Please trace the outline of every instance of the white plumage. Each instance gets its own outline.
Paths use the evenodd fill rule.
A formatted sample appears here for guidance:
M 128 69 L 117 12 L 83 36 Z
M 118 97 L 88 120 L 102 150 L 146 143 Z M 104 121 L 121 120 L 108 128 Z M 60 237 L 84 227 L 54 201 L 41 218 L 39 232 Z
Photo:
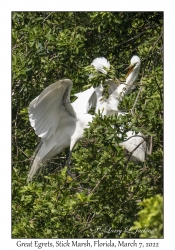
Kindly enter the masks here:
M 83 110 L 86 114 L 90 109 L 92 107 L 96 107 L 95 113 L 96 112 L 97 113 L 99 109 L 102 114 L 103 111 L 103 115 L 111 115 L 117 112 L 118 112 L 118 107 L 119 103 L 125 95 L 130 93 L 132 89 L 136 88 L 133 84 L 138 76 L 140 69 L 141 62 L 139 57 L 135 55 L 131 59 L 130 65 L 128 68 L 129 70 L 127 75 L 126 82 L 120 84 L 115 81 L 114 82 L 111 78 L 105 81 L 105 85 L 109 85 L 108 90 L 109 94 L 109 98 L 107 99 L 103 99 L 102 101 L 102 97 L 104 85 L 100 84 L 99 87 L 94 88 L 93 86 L 85 91 L 75 94 L 78 98 L 75 102 L 76 102 L 76 107 L 81 106 L 82 104 Z M 107 71 L 103 69 L 105 68 L 104 67 L 108 69 L 110 68 L 110 64 L 107 60 L 107 59 L 103 57 L 99 57 L 99 58 L 94 59 L 91 65 L 93 65 L 97 71 L 99 71 L 107 75 Z M 90 76 L 93 77 L 93 75 Z
M 132 153 L 130 160 L 134 161 L 138 161 L 138 160 L 142 162 L 145 160 L 146 144 L 145 140 L 144 139 L 143 134 L 139 132 L 137 135 L 134 131 L 130 131 L 126 133 L 127 135 L 127 137 L 125 141 L 120 144 L 120 145 L 124 147 L 124 151 L 127 155 L 127 151 L 131 153 Z
M 84 99 L 84 111 L 87 112 L 89 111 L 91 107 L 96 107 L 95 111 L 97 114 L 98 110 L 104 115 L 108 116 L 118 114 L 127 115 L 122 113 L 118 110 L 118 106 L 124 95 L 129 94 L 134 87 L 133 84 L 138 76 L 140 69 L 141 62 L 139 57 L 135 55 L 131 59 L 130 64 L 128 68 L 129 69 L 125 83 L 118 84 L 110 79 L 106 80 L 105 84 L 109 85 L 108 91 L 109 93 L 109 99 L 102 99 L 103 89 L 104 86 L 102 84 L 98 87 L 89 89 L 83 92 L 77 94 L 75 95 L 79 97 L 76 101 L 77 106 L 81 104 Z M 145 161 L 146 143 L 141 132 L 137 134 L 133 131 L 128 131 L 126 140 L 122 143 L 120 145 L 124 147 L 126 152 L 132 152 L 132 157 L 130 157 L 130 160 L 136 160 Z M 96 58 L 92 63 L 96 70 L 102 72 L 106 74 L 107 72 L 103 70 L 103 67 L 110 68 L 110 63 L 104 58 Z
M 74 109 L 78 113 L 88 113 L 89 110 L 93 107 L 95 107 L 96 103 L 96 95 L 94 91 L 94 88 L 92 87 L 82 92 L 76 94 L 74 95 L 78 98 L 72 103 L 72 105 Z
M 70 146 L 70 151 L 72 150 L 76 142 L 82 138 L 84 130 L 87 127 L 88 123 L 92 121 L 92 115 L 88 114 L 78 113 L 75 112 L 73 107 L 70 102 L 70 92 L 73 84 L 71 80 L 66 79 L 55 82 L 42 91 L 42 93 L 31 102 L 29 106 L 29 117 L 31 125 L 34 129 L 36 134 L 42 139 L 42 145 L 36 155 L 34 160 L 30 171 L 28 175 L 28 180 L 30 181 L 38 170 L 40 166 L 40 164 L 51 158 L 62 151 L 62 150 Z
M 69 146 L 71 152 L 76 142 L 83 137 L 84 129 L 88 127 L 88 123 L 92 122 L 93 116 L 87 113 L 92 107 L 96 107 L 95 113 L 99 110 L 105 112 L 102 114 L 107 116 L 118 113 L 118 105 L 124 95 L 132 89 L 132 84 L 135 80 L 140 70 L 140 59 L 135 55 L 131 60 L 130 72 L 126 80 L 126 84 L 118 84 L 112 80 L 106 80 L 105 84 L 109 85 L 108 92 L 109 90 L 109 99 L 101 100 L 103 88 L 102 84 L 96 88 L 91 87 L 90 89 L 76 94 L 77 98 L 71 105 L 70 100 L 70 94 L 73 84 L 71 80 L 66 79 L 55 82 L 43 90 L 41 94 L 32 101 L 29 106 L 29 118 L 31 125 L 34 129 L 36 134 L 42 139 L 42 144 L 37 153 L 34 160 L 27 179 L 30 181 L 36 173 L 42 163 L 56 155 Z M 122 143 L 125 149 L 131 152 L 137 147 L 140 142 L 140 138 L 135 137 L 129 138 L 133 132 L 129 131 L 127 134 L 128 140 Z M 108 73 L 103 67 L 109 69 L 110 63 L 104 58 L 96 58 L 92 63 L 96 70 L 106 74 Z M 133 156 L 142 161 L 145 159 L 145 149 L 142 149 L 142 144 L 133 152 Z
M 140 69 L 141 62 L 139 57 L 135 55 L 131 59 L 129 67 L 126 69 L 130 69 L 129 70 L 127 74 L 126 82 L 119 85 L 118 89 L 118 93 L 120 100 L 121 101 L 125 94 L 129 94 L 135 87 L 133 84 L 137 78 L 139 73 Z
M 107 70 L 106 72 L 105 68 L 109 69 L 110 68 L 110 64 L 107 60 L 107 59 L 103 57 L 99 57 L 99 58 L 94 59 L 92 63 L 90 64 L 94 66 L 96 70 L 104 74 L 107 74 Z

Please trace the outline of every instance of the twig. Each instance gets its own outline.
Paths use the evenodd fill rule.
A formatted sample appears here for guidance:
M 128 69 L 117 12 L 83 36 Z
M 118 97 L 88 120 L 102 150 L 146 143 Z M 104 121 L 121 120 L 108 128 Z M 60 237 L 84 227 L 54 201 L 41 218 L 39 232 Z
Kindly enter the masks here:
M 158 38 L 154 44 L 152 48 L 150 48 L 149 52 L 152 50 L 153 51 L 156 45 L 161 38 L 163 34 L 163 31 L 162 31 L 160 36 Z
M 148 150 L 147 148 L 147 154 L 151 155 L 152 154 L 153 144 L 153 136 L 151 136 L 150 141 L 150 146 Z
M 93 189 L 90 193 L 91 195 L 93 193 L 100 183 L 105 177 L 108 173 L 107 171 L 106 174 L 104 174 L 102 178 L 101 178 Z
M 130 84 L 126 84 L 125 82 L 121 82 L 119 83 L 127 86 L 144 86 L 144 84 L 136 83 Z
M 22 161 L 18 161 L 12 162 L 12 164 L 21 163 L 22 162 L 31 161 L 31 158 L 27 159 L 26 159 Z
M 124 168 L 123 169 L 122 174 L 122 178 L 123 180 L 124 171 L 126 171 L 126 168 L 129 161 L 133 153 L 145 140 L 142 141 L 142 142 L 137 145 L 137 146 L 134 148 L 135 149 L 128 153 L 129 156 L 126 163 L 126 167 Z
M 129 151 L 129 156 L 127 160 L 127 164 L 130 159 L 133 153 L 145 140 L 144 140 L 138 144 L 130 153 Z
M 21 40 L 26 36 L 24 35 L 19 39 L 18 44 L 16 44 L 12 49 L 12 53 L 13 51 L 17 46 Z
M 18 146 L 18 148 L 28 159 L 28 160 L 32 158 L 30 157 L 29 157 L 22 151 L 24 150 L 21 150 Z
M 30 223 L 35 220 L 37 219 L 35 217 L 33 218 L 28 222 Z
M 159 91 L 160 95 L 161 102 L 163 103 L 163 99 L 161 90 L 159 84 L 158 85 L 157 81 L 155 76 L 155 81 Z
M 48 17 L 54 12 L 50 12 L 46 18 L 45 17 L 43 23 L 47 18 L 48 20 Z
M 145 138 L 143 136 L 139 135 L 135 135 L 131 136 L 125 140 L 123 141 L 125 142 L 129 140 L 134 137 L 142 137 L 145 141 Z
M 142 86 L 141 86 L 138 93 L 133 106 L 131 110 L 132 115 L 134 116 L 134 112 L 133 112 L 137 103 L 138 99 L 142 89 Z
M 87 229 L 91 228 L 91 224 L 90 226 L 86 227 L 80 231 L 80 233 L 87 230 Z
M 144 32 L 150 28 L 150 26 L 149 26 L 147 27 L 146 27 L 144 31 L 127 40 L 128 41 L 125 41 L 115 46 L 116 47 L 120 46 L 133 40 L 136 38 L 137 38 L 144 33 L 146 33 Z
M 87 225 L 93 221 L 91 220 L 95 217 L 96 213 L 93 213 L 92 217 L 90 218 L 91 213 L 90 216 L 89 214 L 86 224 L 87 222 Z

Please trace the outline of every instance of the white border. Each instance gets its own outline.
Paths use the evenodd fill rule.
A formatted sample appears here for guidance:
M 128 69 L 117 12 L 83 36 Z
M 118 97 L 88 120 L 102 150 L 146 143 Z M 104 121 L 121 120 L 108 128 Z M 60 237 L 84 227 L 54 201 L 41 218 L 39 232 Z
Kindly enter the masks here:
M 1 139 L 0 144 L 1 162 L 0 189 L 1 195 L 0 204 L 0 247 L 3 249 L 19 249 L 16 245 L 16 240 L 11 240 L 11 11 L 115 11 L 164 11 L 164 40 L 165 44 L 164 57 L 165 61 L 164 70 L 164 92 L 165 96 L 164 101 L 164 147 L 165 145 L 164 154 L 165 154 L 164 161 L 164 172 L 165 176 L 164 191 L 165 198 L 164 202 L 165 214 L 165 232 L 163 240 L 157 240 L 161 243 L 159 249 L 172 249 L 173 245 L 174 229 L 175 222 L 174 201 L 175 187 L 174 189 L 175 177 L 174 173 L 175 165 L 175 161 L 174 157 L 175 153 L 175 148 L 174 141 L 175 135 L 174 131 L 175 125 L 175 102 L 175 82 L 174 78 L 175 66 L 174 68 L 175 60 L 175 16 L 174 12 L 175 6 L 174 1 L 158 1 L 148 0 L 144 2 L 142 1 L 127 0 L 123 1 L 103 1 L 97 0 L 80 1 L 74 0 L 56 1 L 32 0 L 28 1 L 20 0 L 8 0 L 1 2 L 0 19 L 0 49 L 1 47 L 0 59 L 1 80 L 0 87 L 0 113 L 1 119 L 0 123 Z M 146 242 L 158 242 L 155 240 L 146 240 Z M 145 240 L 139 240 L 139 242 L 145 242 Z M 27 249 L 22 247 L 20 249 Z

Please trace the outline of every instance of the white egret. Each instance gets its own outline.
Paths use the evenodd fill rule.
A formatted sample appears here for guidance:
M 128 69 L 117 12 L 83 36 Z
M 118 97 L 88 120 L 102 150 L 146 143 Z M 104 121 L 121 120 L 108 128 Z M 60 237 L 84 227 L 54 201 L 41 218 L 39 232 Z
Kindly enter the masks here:
M 78 97 L 72 104 L 72 105 L 77 112 L 84 113 L 88 113 L 88 112 L 92 107 L 96 107 L 96 106 L 98 102 L 97 97 L 98 99 L 98 92 L 99 92 L 101 96 L 101 91 L 104 90 L 100 87 L 94 88 L 92 85 L 92 87 L 82 92 L 75 94 L 76 97 Z M 99 58 L 94 59 L 91 65 L 95 67 L 96 71 L 100 72 L 104 74 L 107 74 L 107 72 L 104 68 L 108 69 L 110 68 L 110 64 L 107 60 L 107 59 L 103 57 L 99 57 Z M 117 86 L 115 82 L 114 84 L 114 88 L 118 87 Z M 110 87 L 110 94 L 112 94 L 113 90 L 111 92 L 111 85 Z M 92 74 L 88 77 L 91 78 L 93 77 L 93 74 Z M 111 84 L 113 83 L 111 82 L 110 82 Z M 100 88 L 100 90 L 98 89 Z
M 125 155 L 129 155 L 126 153 L 131 153 L 131 156 L 129 156 L 129 159 L 133 161 L 138 161 L 138 160 L 142 162 L 145 160 L 146 147 L 146 143 L 142 133 L 140 132 L 136 134 L 134 131 L 129 131 L 126 133 L 127 137 L 126 140 L 123 142 L 119 144 L 124 147 L 124 151 Z
M 65 79 L 56 82 L 50 85 L 42 91 L 42 93 L 31 102 L 29 106 L 29 118 L 31 125 L 34 129 L 36 134 L 42 139 L 42 144 L 37 153 L 31 167 L 30 171 L 28 175 L 28 181 L 32 180 L 33 177 L 38 170 L 40 166 L 40 164 L 51 158 L 61 152 L 64 148 L 70 147 L 70 153 L 76 143 L 76 142 L 82 138 L 84 130 L 92 120 L 93 115 L 76 112 L 70 102 L 70 92 L 73 84 L 71 80 Z
M 134 87 L 133 83 L 134 83 L 139 73 L 140 69 L 141 62 L 139 57 L 135 55 L 131 59 L 130 65 L 128 68 L 129 70 L 126 76 L 126 82 L 124 83 L 118 84 L 112 80 L 105 80 L 105 84 L 109 85 L 108 91 L 109 93 L 109 98 L 105 99 L 102 98 L 103 90 L 104 85 L 100 84 L 100 86 L 95 88 L 91 87 L 91 88 L 83 92 L 76 94 L 78 98 L 76 101 L 76 105 L 79 106 L 83 105 L 84 112 L 87 113 L 91 107 L 96 107 L 95 111 L 97 114 L 98 110 L 104 115 L 109 116 L 114 114 L 127 115 L 118 110 L 118 106 L 125 94 L 129 94 Z M 119 145 L 123 146 L 125 148 L 124 152 L 132 152 L 132 157 L 131 155 L 130 160 L 134 160 L 145 161 L 146 143 L 141 132 L 137 134 L 133 131 L 128 131 L 126 140 Z M 107 72 L 103 69 L 104 67 L 108 69 L 110 68 L 110 63 L 104 58 L 96 58 L 92 63 L 96 70 L 107 74 Z
M 92 107 L 96 107 L 96 113 L 100 110 L 101 114 L 103 110 L 103 115 L 110 115 L 116 113 L 116 110 L 118 113 L 118 107 L 119 103 L 125 95 L 130 93 L 133 88 L 135 87 L 133 84 L 138 76 L 140 69 L 141 62 L 139 57 L 135 55 L 131 59 L 130 66 L 126 69 L 130 69 L 129 70 L 126 76 L 126 81 L 125 83 L 121 83 L 119 84 L 111 79 L 109 79 L 105 81 L 105 85 L 109 85 L 108 91 L 109 93 L 109 98 L 107 99 L 103 99 L 102 97 L 104 85 L 100 84 L 99 87 L 93 88 L 95 87 L 91 87 L 91 88 L 79 93 L 75 94 L 78 98 L 75 102 L 77 107 L 83 105 L 83 110 L 86 114 L 90 109 Z M 97 71 L 99 71 L 107 75 L 107 71 L 103 69 L 105 68 L 104 67 L 108 69 L 110 68 L 110 64 L 107 60 L 107 59 L 103 57 L 99 57 L 99 58 L 94 59 L 91 65 L 93 65 Z M 90 77 L 94 77 L 91 74 Z
M 96 107 L 95 112 L 97 113 L 99 109 L 102 112 L 103 109 L 103 115 L 106 115 L 107 112 L 109 116 L 109 112 L 113 113 L 113 110 L 118 112 L 118 106 L 119 100 L 115 97 L 114 99 L 115 93 L 119 85 L 111 79 L 109 79 L 105 81 L 105 85 L 108 85 L 109 98 L 106 100 L 101 100 L 104 86 L 101 84 L 97 87 L 94 88 L 93 86 L 90 88 L 82 92 L 75 94 L 76 97 L 78 97 L 72 104 L 75 109 L 84 113 L 88 113 L 89 111 L 92 107 Z M 107 74 L 107 72 L 104 68 L 108 69 L 110 68 L 110 64 L 107 60 L 106 58 L 102 57 L 92 60 L 94 61 L 90 64 L 94 66 L 96 70 L 104 74 Z M 92 74 L 88 77 L 92 78 L 94 74 Z
M 99 58 L 94 59 L 92 63 L 90 64 L 95 67 L 96 71 L 100 72 L 104 74 L 107 74 L 107 70 L 106 72 L 105 68 L 108 69 L 110 68 L 110 64 L 108 60 L 107 59 L 103 57 L 99 57 Z M 90 75 L 90 77 L 93 77 L 93 75 Z
M 31 102 L 29 106 L 29 118 L 31 125 L 34 129 L 36 134 L 41 138 L 42 144 L 35 157 L 28 175 L 28 180 L 30 181 L 44 162 L 58 154 L 65 148 L 69 147 L 71 152 L 77 141 L 83 137 L 84 129 L 88 127 L 88 123 L 92 122 L 93 116 L 88 113 L 89 109 L 96 106 L 96 113 L 99 109 L 104 110 L 106 115 L 110 115 L 118 112 L 118 104 L 123 91 L 128 92 L 130 87 L 129 84 L 135 80 L 136 76 L 134 73 L 133 76 L 128 75 L 129 81 L 128 86 L 124 90 L 125 85 L 121 89 L 122 84 L 118 85 L 111 80 L 108 80 L 104 83 L 109 85 L 109 96 L 108 100 L 101 100 L 103 87 L 102 85 L 96 88 L 91 87 L 91 88 L 75 95 L 79 98 L 74 102 L 70 104 L 70 92 L 73 84 L 71 80 L 67 79 L 58 81 L 50 85 L 42 91 L 42 93 Z M 109 63 L 105 58 L 97 58 L 92 63 L 96 69 L 105 74 L 108 72 L 103 67 L 107 68 L 111 67 Z M 135 68 L 139 69 L 135 60 L 131 68 L 133 73 L 137 72 Z M 123 146 L 128 150 L 125 142 Z M 118 87 L 120 87 L 120 92 L 119 94 Z M 132 142 L 132 138 L 128 141 Z
M 103 112 L 104 115 L 108 116 L 116 113 L 124 115 L 126 114 L 120 112 L 118 109 L 118 105 L 120 101 L 121 101 L 125 94 L 129 94 L 134 87 L 135 87 L 133 84 L 137 78 L 139 73 L 140 69 L 141 62 L 139 57 L 135 55 L 131 59 L 130 64 L 128 68 L 129 70 L 126 76 L 126 82 L 118 85 L 114 82 L 111 79 L 111 83 L 110 81 L 106 81 L 107 84 L 110 84 L 109 91 L 109 98 L 106 100 L 102 100 L 102 96 L 103 86 L 101 86 L 95 89 L 96 94 L 97 98 L 96 108 L 96 112 L 99 110 Z M 136 160 L 143 161 L 145 160 L 146 144 L 146 143 L 141 132 L 137 134 L 133 131 L 128 131 L 126 140 L 119 145 L 122 145 L 125 149 L 125 151 L 132 152 L 132 157 L 131 155 L 130 160 Z M 109 67 L 107 67 L 107 63 L 106 63 L 104 59 L 98 58 L 98 61 L 96 58 L 92 63 L 96 69 L 97 70 L 102 68 L 104 67 L 102 66 L 109 68 L 110 64 L 108 64 Z M 95 101 L 93 100 L 93 98 L 91 102 Z

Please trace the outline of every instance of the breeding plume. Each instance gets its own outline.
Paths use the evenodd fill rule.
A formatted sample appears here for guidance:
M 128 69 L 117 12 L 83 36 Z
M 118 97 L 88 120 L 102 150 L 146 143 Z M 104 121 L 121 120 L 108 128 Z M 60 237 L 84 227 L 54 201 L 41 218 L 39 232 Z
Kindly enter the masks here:
M 119 111 L 118 110 L 118 106 L 122 99 L 125 95 L 130 93 L 133 88 L 135 87 L 133 84 L 137 78 L 139 73 L 140 69 L 141 62 L 139 57 L 135 55 L 131 59 L 130 66 L 126 69 L 130 69 L 129 70 L 126 76 L 126 82 L 118 84 L 114 81 L 111 79 L 106 80 L 104 85 L 102 84 L 95 88 L 93 87 L 90 88 L 85 91 L 75 94 L 78 98 L 73 104 L 75 103 L 76 108 L 77 107 L 83 105 L 82 109 L 81 110 L 86 113 L 92 108 L 90 107 L 96 107 L 96 113 L 97 113 L 99 109 L 102 114 L 103 111 L 103 115 L 110 115 L 114 114 Z M 108 69 L 110 68 L 110 63 L 108 62 L 106 58 L 102 57 L 92 60 L 94 61 L 90 64 L 95 67 L 95 69 L 106 74 L 108 73 L 105 69 L 104 71 L 104 67 Z M 105 85 L 109 85 L 108 91 L 109 93 L 109 97 L 108 99 L 104 99 L 102 98 L 103 90 L 104 86 Z M 93 75 L 89 76 L 93 78 Z
M 96 107 L 95 111 L 97 114 L 98 110 L 104 115 L 109 116 L 114 114 L 127 115 L 118 110 L 118 106 L 122 99 L 125 95 L 130 93 L 134 86 L 133 84 L 138 76 L 140 69 L 141 62 L 139 57 L 135 55 L 131 59 L 130 64 L 128 68 L 129 70 L 126 76 L 126 82 L 119 84 L 110 79 L 105 81 L 105 84 L 109 85 L 108 91 L 109 93 L 109 99 L 103 99 L 102 97 L 104 85 L 100 84 L 100 86 L 95 88 L 91 87 L 91 88 L 83 92 L 77 94 L 75 95 L 79 98 L 75 101 L 77 106 L 81 106 L 83 103 L 82 109 L 86 114 L 92 107 Z M 137 134 L 133 131 L 128 131 L 126 140 L 123 143 L 119 144 L 124 147 L 125 151 L 132 152 L 132 157 L 130 157 L 130 160 L 138 160 L 145 161 L 146 143 L 141 132 Z M 108 73 L 103 69 L 104 67 L 108 69 L 110 68 L 110 63 L 104 58 L 96 58 L 92 63 L 96 70 L 97 70 L 106 74 Z
M 130 88 L 129 84 L 135 80 L 139 72 L 138 67 L 140 67 L 140 59 L 138 60 L 131 60 L 131 69 L 125 84 L 121 88 L 122 84 L 118 85 L 112 80 L 108 80 L 104 83 L 109 85 L 109 97 L 107 100 L 101 101 L 103 87 L 102 85 L 96 88 L 91 87 L 91 88 L 83 92 L 76 94 L 77 100 L 71 104 L 70 101 L 70 93 L 73 85 L 72 81 L 68 79 L 60 80 L 50 85 L 42 91 L 43 92 L 31 102 L 29 106 L 29 118 L 31 125 L 34 129 L 36 134 L 41 138 L 41 146 L 37 152 L 28 175 L 28 180 L 30 181 L 44 162 L 58 154 L 64 149 L 68 147 L 70 148 L 70 154 L 75 144 L 83 137 L 84 129 L 88 127 L 88 123 L 92 122 L 93 116 L 87 113 L 91 107 L 96 107 L 96 113 L 98 109 L 103 110 L 105 115 L 110 115 L 118 112 L 118 104 L 122 95 L 126 93 Z M 109 69 L 110 63 L 104 58 L 97 58 L 92 63 L 97 70 L 105 74 L 107 73 L 104 67 Z M 122 145 L 128 150 L 127 142 Z M 128 140 L 131 145 L 133 139 Z M 120 86 L 120 92 L 118 89 Z M 139 57 L 135 57 L 135 59 Z

